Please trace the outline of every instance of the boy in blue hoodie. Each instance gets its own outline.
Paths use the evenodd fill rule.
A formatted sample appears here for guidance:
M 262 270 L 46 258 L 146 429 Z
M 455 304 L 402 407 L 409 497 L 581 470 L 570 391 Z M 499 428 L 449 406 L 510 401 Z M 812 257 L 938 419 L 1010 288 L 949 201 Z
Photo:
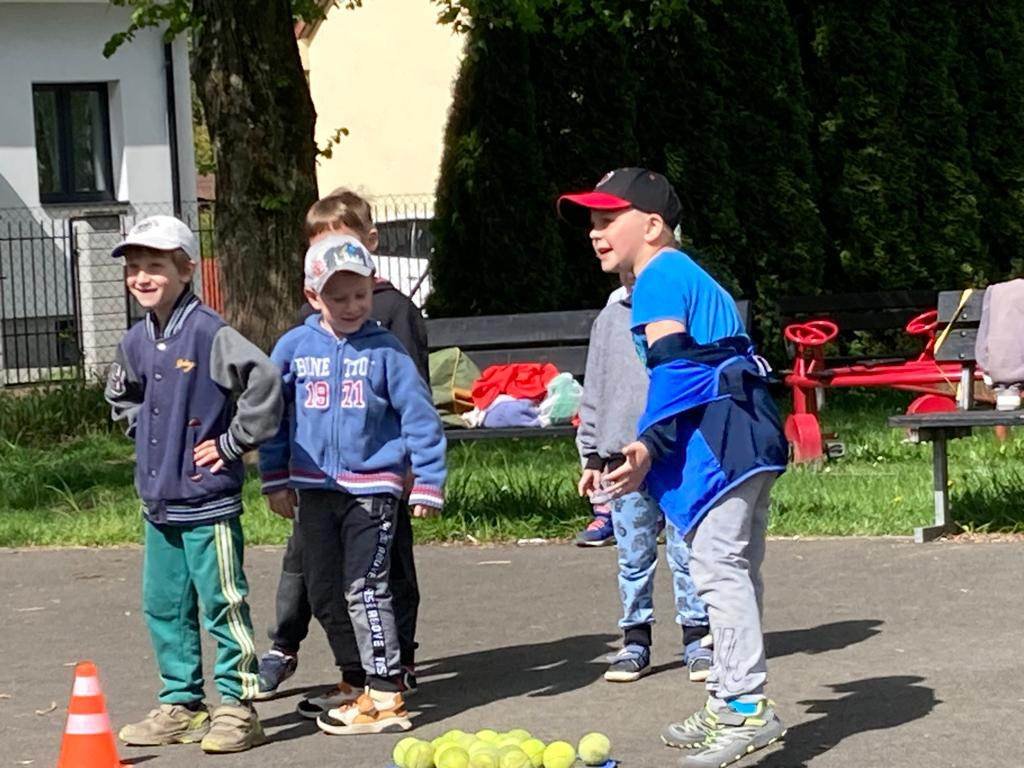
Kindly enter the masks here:
M 401 658 L 388 579 L 397 509 L 410 463 L 414 480 L 409 501 L 414 518 L 432 515 L 442 508 L 446 445 L 442 425 L 414 361 L 392 334 L 370 319 L 375 267 L 369 252 L 355 237 L 333 234 L 310 246 L 305 259 L 305 295 L 317 312 L 281 338 L 270 357 L 281 369 L 288 415 L 278 435 L 260 450 L 260 468 L 270 509 L 286 518 L 298 515 L 305 576 L 312 610 L 325 629 L 339 668 L 345 673 L 347 621 L 354 627 L 366 685 L 346 684 L 350 696 L 317 719 L 321 731 L 342 735 L 408 730 L 411 726 L 401 693 Z

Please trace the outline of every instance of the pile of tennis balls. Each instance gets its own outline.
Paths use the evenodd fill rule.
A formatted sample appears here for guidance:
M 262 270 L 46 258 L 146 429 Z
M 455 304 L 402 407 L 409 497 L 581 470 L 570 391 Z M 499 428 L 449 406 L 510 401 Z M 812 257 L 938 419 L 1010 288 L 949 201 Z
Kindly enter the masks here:
M 589 733 L 580 739 L 577 749 L 565 741 L 556 741 L 546 744 L 523 729 L 515 729 L 502 734 L 488 728 L 472 734 L 456 729 L 447 732 L 431 741 L 426 741 L 413 737 L 405 737 L 397 743 L 391 755 L 397 768 L 569 768 L 577 763 L 577 756 L 586 766 L 603 766 L 609 761 L 611 746 L 609 738 L 601 733 Z

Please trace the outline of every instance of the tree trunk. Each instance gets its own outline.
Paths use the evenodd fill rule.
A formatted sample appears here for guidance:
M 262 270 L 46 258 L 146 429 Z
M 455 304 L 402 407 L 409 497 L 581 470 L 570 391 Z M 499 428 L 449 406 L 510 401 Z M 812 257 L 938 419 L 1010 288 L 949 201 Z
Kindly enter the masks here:
M 217 158 L 216 249 L 222 272 L 228 319 L 243 335 L 268 350 L 281 332 L 291 324 L 301 300 L 304 214 L 317 195 L 314 133 L 315 113 L 295 41 L 290 0 L 194 0 L 194 11 L 203 21 L 194 38 L 192 72 Z

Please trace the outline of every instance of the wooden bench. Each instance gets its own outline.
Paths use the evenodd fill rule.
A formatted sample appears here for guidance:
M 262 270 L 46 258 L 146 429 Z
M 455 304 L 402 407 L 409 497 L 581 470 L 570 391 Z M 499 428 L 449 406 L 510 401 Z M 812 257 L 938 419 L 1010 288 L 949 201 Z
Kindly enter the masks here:
M 1024 411 L 1004 412 L 974 409 L 975 357 L 975 345 L 981 313 L 984 290 L 976 290 L 964 302 L 962 291 L 942 291 L 938 298 L 939 333 L 935 351 L 936 361 L 959 362 L 961 366 L 956 412 L 944 413 L 921 413 L 890 417 L 888 422 L 891 427 L 909 430 L 910 439 L 915 442 L 928 442 L 932 443 L 934 504 L 934 524 L 915 529 L 915 541 L 922 543 L 952 532 L 955 528 L 950 513 L 947 441 L 971 435 L 973 427 L 1024 426 Z M 942 330 L 948 326 L 950 331 L 943 336 Z
M 579 381 L 583 382 L 591 327 L 600 309 L 436 319 L 427 320 L 429 351 L 458 346 L 482 371 L 492 365 L 526 362 L 552 363 L 560 372 L 569 372 Z M 446 428 L 446 435 L 450 441 L 508 438 L 569 436 L 575 434 L 575 427 L 566 425 L 543 428 Z M 737 301 L 737 308 L 745 324 L 749 324 L 749 301 Z

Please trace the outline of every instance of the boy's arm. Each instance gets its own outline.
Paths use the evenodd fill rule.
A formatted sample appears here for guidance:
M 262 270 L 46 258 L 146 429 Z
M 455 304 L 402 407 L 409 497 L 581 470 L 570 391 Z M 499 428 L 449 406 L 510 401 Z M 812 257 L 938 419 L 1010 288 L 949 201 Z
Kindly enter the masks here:
M 281 374 L 279 370 L 265 354 L 231 327 L 225 326 L 218 331 L 213 340 L 210 364 L 211 378 L 219 385 L 236 395 L 235 413 L 227 430 L 217 438 L 217 450 L 224 461 L 237 460 L 244 453 L 275 436 L 281 423 L 283 410 Z
M 118 345 L 115 360 L 110 366 L 104 391 L 104 397 L 111 406 L 111 414 L 114 421 L 123 420 L 127 421 L 126 436 L 134 438 L 138 414 L 144 400 L 144 387 L 130 363 L 122 345 Z
M 598 453 L 597 444 L 597 409 L 598 393 L 604 391 L 600 384 L 602 372 L 601 361 L 604 355 L 600 340 L 601 336 L 599 332 L 600 316 L 594 322 L 590 334 L 584 380 L 584 386 L 579 408 L 579 424 L 576 436 L 576 442 L 581 461 L 585 469 L 603 469 L 603 463 Z
M 409 452 L 413 471 L 414 483 L 409 500 L 410 505 L 420 505 L 441 509 L 444 501 L 443 488 L 446 477 L 445 451 L 446 445 L 442 423 L 433 404 L 431 396 L 411 357 L 397 350 L 393 350 L 386 355 L 387 386 L 391 403 L 400 416 L 402 435 Z
M 275 434 L 261 445 L 259 451 L 259 466 L 262 482 L 262 493 L 269 494 L 288 488 L 289 478 L 291 426 L 295 415 L 294 381 L 291 372 L 291 347 L 279 341 L 272 352 L 271 359 L 276 374 L 282 382 L 284 409 L 284 415 Z

